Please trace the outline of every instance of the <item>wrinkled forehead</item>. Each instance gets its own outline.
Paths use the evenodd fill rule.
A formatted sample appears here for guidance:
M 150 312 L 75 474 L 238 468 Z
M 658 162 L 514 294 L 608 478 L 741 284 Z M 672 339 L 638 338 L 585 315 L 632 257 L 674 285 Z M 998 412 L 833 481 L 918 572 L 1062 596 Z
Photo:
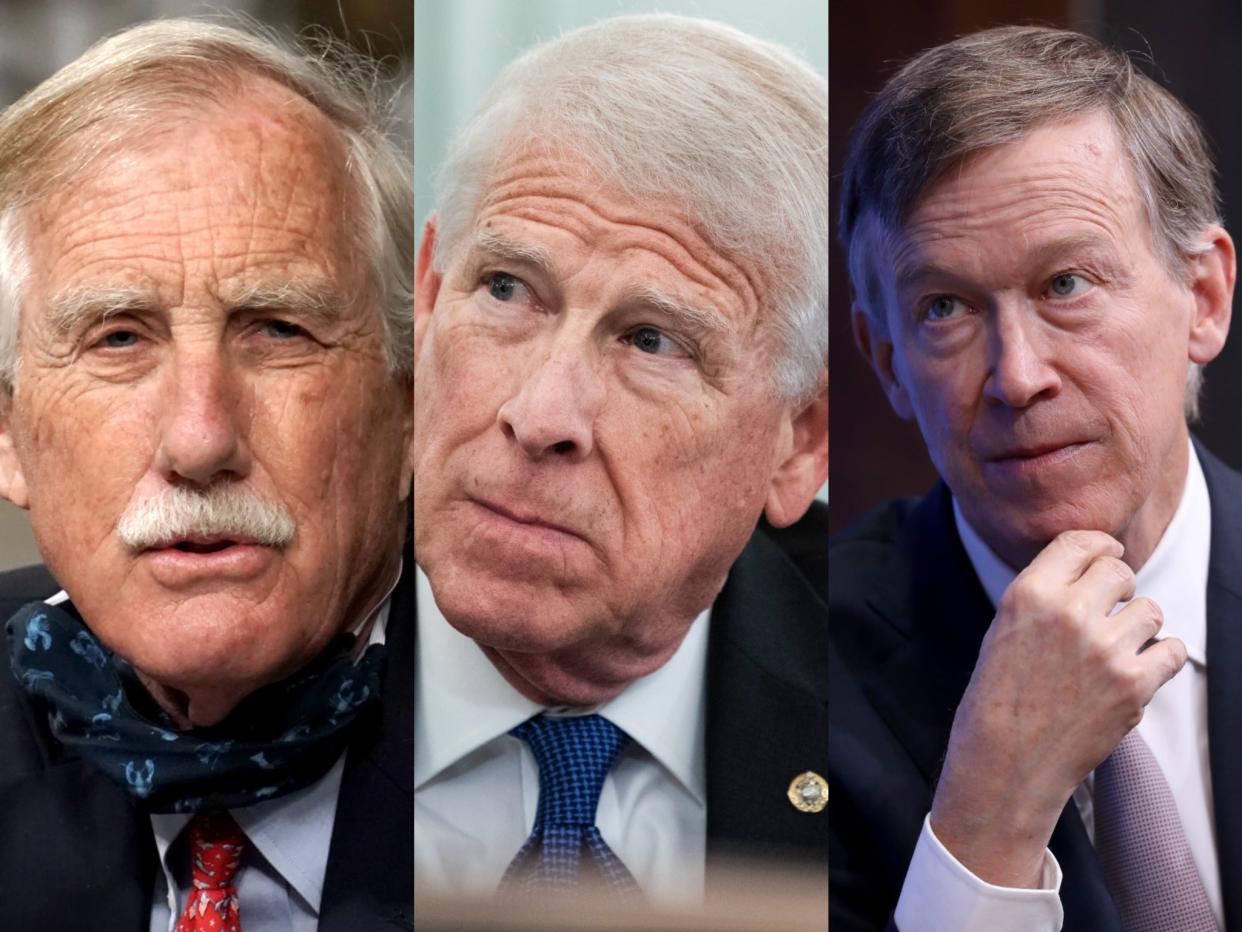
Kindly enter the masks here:
M 167 148 L 192 129 L 208 123 L 217 124 L 216 144 L 222 143 L 248 123 L 302 132 L 308 141 L 318 141 L 325 159 L 343 168 L 348 158 L 343 134 L 318 107 L 280 82 L 256 73 L 203 73 L 199 82 L 190 82 L 184 74 L 168 78 L 155 72 L 121 89 L 105 84 L 86 87 L 52 104 L 40 118 L 23 117 L 14 125 L 5 124 L 5 133 L 21 132 L 26 139 L 4 139 L 0 144 L 6 160 L 0 166 L 0 191 L 6 206 L 21 206 L 60 191 L 124 154 L 139 155 Z
M 878 205 L 867 205 L 860 213 L 850 245 L 850 273 L 855 289 L 870 308 L 878 313 L 884 290 L 892 279 L 927 261 L 926 253 L 1005 237 L 1015 253 L 1035 247 L 1048 237 L 1081 238 L 1095 233 L 1103 237 L 1138 236 L 1149 246 L 1156 246 L 1148 207 L 1134 167 L 1120 139 L 1112 117 L 1102 111 L 1042 123 L 1013 140 L 969 152 L 935 172 L 898 221 L 889 220 Z
M 266 82 L 233 101 L 223 100 L 196 112 L 169 112 L 131 143 L 83 138 L 76 143 L 94 155 L 77 173 L 65 174 L 19 212 L 17 221 L 29 273 L 39 282 L 102 273 L 125 237 L 161 238 L 179 245 L 206 243 L 209 237 L 222 238 L 215 248 L 250 254 L 252 259 L 277 245 L 285 252 L 299 252 L 337 272 L 356 265 L 351 256 L 354 197 L 346 166 L 346 148 L 338 130 L 312 105 L 278 85 Z
M 748 314 L 757 316 L 772 294 L 776 273 L 745 251 L 724 247 L 708 224 L 701 222 L 685 199 L 676 194 L 643 186 L 578 150 L 556 146 L 526 145 L 511 148 L 497 159 L 483 184 L 472 222 L 456 255 L 461 257 L 500 234 L 509 248 L 521 248 L 523 238 L 545 239 L 568 236 L 564 242 L 587 248 L 624 248 L 649 249 L 663 256 L 669 271 L 705 289 L 725 288 L 732 292 Z M 541 265 L 555 264 L 556 250 L 542 257 Z

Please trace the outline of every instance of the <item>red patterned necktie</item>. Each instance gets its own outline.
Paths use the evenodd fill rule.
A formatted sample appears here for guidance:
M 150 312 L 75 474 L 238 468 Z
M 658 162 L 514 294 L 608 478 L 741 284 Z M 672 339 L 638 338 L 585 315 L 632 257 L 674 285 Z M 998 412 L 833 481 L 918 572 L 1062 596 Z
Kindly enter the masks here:
M 191 851 L 192 883 L 185 907 L 176 927 L 176 932 L 241 932 L 237 891 L 234 881 L 246 841 L 245 834 L 226 811 L 214 810 L 196 814 L 189 824 Z

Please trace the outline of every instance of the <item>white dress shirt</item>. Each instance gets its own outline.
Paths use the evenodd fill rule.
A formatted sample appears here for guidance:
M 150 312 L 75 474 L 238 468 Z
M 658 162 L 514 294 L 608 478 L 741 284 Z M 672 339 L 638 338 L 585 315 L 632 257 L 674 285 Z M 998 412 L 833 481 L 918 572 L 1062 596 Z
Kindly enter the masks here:
M 1220 927 L 1223 931 L 1223 909 L 1215 842 L 1207 731 L 1206 597 L 1211 529 L 1211 510 L 1206 482 L 1197 456 L 1191 444 L 1187 478 L 1177 510 L 1151 556 L 1136 574 L 1136 595 L 1152 598 L 1163 610 L 1164 625 L 1160 636 L 1174 636 L 1185 642 L 1190 662 L 1154 695 L 1138 728 L 1168 780 L 1195 864 Z M 1060 929 L 1064 917 L 1059 898 L 1061 872 L 1051 852 L 1046 850 L 1042 889 L 1030 890 L 996 887 L 974 876 L 942 846 L 925 818 L 894 917 L 903 932 L 931 930 L 1036 932 Z M 955 523 L 971 563 L 994 607 L 1016 575 L 981 539 L 954 502 Z M 1093 773 L 1072 794 L 1090 838 L 1094 836 Z
M 527 745 L 506 732 L 541 711 L 565 714 L 568 710 L 548 710 L 521 695 L 500 674 L 473 641 L 452 628 L 436 605 L 426 575 L 417 571 L 418 638 L 415 701 L 414 822 L 415 874 L 418 887 L 471 895 L 491 895 L 534 825 L 539 793 L 538 767 Z M 595 821 L 603 838 L 632 873 L 650 902 L 663 906 L 699 905 L 703 895 L 706 828 L 704 722 L 704 695 L 709 611 L 696 618 L 675 654 L 660 669 L 632 683 L 620 695 L 598 707 L 574 712 L 597 712 L 635 739 L 622 753 L 604 783 Z
M 320 902 L 344 761 L 344 753 L 324 776 L 300 791 L 230 812 L 246 834 L 252 848 L 235 878 L 242 918 L 248 927 L 273 932 L 313 932 L 317 928 Z M 190 814 L 152 813 L 150 817 L 160 865 L 154 884 L 149 932 L 173 932 L 190 884 L 189 870 L 179 870 L 171 854 L 173 843 L 190 819 Z M 359 633 L 373 617 L 365 647 L 384 643 L 395 578 L 382 602 L 352 630 Z M 70 601 L 63 589 L 45 601 L 52 606 Z

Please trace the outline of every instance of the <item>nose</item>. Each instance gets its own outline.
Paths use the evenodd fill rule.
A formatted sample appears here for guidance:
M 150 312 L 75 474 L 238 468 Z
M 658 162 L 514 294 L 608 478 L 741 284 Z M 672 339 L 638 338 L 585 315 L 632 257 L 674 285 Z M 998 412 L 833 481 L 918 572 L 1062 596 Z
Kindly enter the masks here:
M 593 449 L 596 420 L 605 391 L 594 361 L 582 347 L 562 345 L 553 347 L 547 355 L 522 373 L 516 392 L 498 409 L 498 423 L 503 433 L 521 447 L 532 460 L 560 458 L 566 461 L 582 461 Z
M 241 426 L 244 415 L 241 389 L 227 362 L 215 350 L 178 353 L 164 383 L 160 422 L 160 441 L 155 467 L 172 483 L 206 487 L 223 478 L 239 478 L 249 473 L 250 457 Z
M 997 310 L 995 328 L 990 341 L 991 363 L 984 389 L 985 396 L 995 402 L 1014 408 L 1025 408 L 1037 401 L 1055 396 L 1061 389 L 1060 373 L 1050 362 L 1051 347 L 1041 330 L 1038 318 L 1026 308 L 1007 307 Z

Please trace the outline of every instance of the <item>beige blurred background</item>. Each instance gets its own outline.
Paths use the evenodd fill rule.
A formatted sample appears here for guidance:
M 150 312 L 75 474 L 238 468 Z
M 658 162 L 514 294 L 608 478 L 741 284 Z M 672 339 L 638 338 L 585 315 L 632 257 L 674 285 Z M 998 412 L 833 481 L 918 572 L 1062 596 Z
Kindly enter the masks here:
M 413 0 L 228 0 L 219 3 L 202 0 L 0 0 L 0 106 L 6 106 L 99 40 L 134 22 L 179 16 L 241 14 L 291 33 L 312 25 L 323 28 L 391 65 L 395 87 L 400 87 L 405 101 L 398 111 L 410 117 L 399 129 L 413 152 Z M 40 561 L 25 512 L 0 499 L 0 571 Z

